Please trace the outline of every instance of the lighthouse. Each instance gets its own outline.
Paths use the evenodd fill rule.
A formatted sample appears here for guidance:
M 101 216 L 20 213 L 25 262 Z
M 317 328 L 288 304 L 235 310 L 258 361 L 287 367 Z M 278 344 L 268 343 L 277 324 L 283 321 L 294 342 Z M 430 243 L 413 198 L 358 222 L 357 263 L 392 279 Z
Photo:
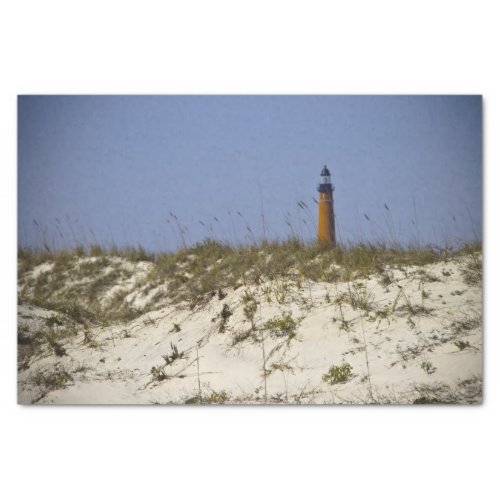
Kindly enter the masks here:
M 320 182 L 318 185 L 317 189 L 319 193 L 318 200 L 318 240 L 325 244 L 335 246 L 336 242 L 333 200 L 333 193 L 334 189 L 331 183 L 330 172 L 325 164 L 321 172 Z

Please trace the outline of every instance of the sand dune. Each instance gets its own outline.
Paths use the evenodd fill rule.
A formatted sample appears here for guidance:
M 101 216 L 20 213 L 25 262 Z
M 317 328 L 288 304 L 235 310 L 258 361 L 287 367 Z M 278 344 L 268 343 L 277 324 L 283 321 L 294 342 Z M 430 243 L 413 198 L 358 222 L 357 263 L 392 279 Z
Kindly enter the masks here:
M 387 268 L 382 279 L 380 275 L 338 283 L 277 279 L 225 289 L 199 305 L 182 302 L 158 307 L 132 320 L 84 327 L 68 315 L 22 301 L 19 307 L 20 355 L 26 346 L 35 347 L 27 357 L 19 356 L 18 401 L 23 404 L 166 404 L 170 403 L 333 404 L 441 402 L 456 403 L 479 403 L 482 399 L 482 284 L 469 285 L 464 282 L 464 257 L 451 260 L 428 265 Z M 126 280 L 118 280 L 111 291 L 98 299 L 105 302 L 117 292 L 123 292 L 124 301 L 136 307 L 144 306 L 158 293 L 156 289 L 138 291 L 133 287 L 148 271 L 148 263 L 122 263 L 129 267 Z M 52 272 L 52 267 L 45 262 L 30 272 L 32 277 Z M 71 335 L 60 336 L 57 332 L 71 330 Z M 34 343 L 40 337 L 50 341 Z M 62 294 L 68 284 L 61 283 Z

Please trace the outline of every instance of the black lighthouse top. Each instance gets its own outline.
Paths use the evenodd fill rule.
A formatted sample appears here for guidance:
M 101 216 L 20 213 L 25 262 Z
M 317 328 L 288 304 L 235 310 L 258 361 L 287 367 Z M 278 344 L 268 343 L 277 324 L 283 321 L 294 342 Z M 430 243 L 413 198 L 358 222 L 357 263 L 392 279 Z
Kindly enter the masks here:
M 321 171 L 320 184 L 318 184 L 317 190 L 320 192 L 332 192 L 333 190 L 330 177 L 330 172 L 326 165 L 325 165 Z

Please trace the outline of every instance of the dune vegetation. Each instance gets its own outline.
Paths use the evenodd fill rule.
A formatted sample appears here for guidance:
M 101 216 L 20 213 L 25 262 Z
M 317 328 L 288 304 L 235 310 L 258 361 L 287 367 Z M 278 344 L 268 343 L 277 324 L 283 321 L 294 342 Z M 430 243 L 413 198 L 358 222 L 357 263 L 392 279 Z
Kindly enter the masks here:
M 344 403 L 481 402 L 482 356 L 482 253 L 479 241 L 456 248 L 389 245 L 385 243 L 340 245 L 334 248 L 294 239 L 234 246 L 211 239 L 170 253 L 150 252 L 143 249 L 93 245 L 61 250 L 19 248 L 18 257 L 18 339 L 19 401 L 49 403 Z

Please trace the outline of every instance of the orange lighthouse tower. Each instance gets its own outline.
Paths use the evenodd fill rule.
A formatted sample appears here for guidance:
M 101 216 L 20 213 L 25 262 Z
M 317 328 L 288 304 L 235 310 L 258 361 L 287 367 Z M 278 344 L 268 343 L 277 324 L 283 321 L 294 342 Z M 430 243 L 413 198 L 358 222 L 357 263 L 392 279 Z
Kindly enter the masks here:
M 320 242 L 334 246 L 336 245 L 335 226 L 333 199 L 333 193 L 334 189 L 331 183 L 330 173 L 328 169 L 325 165 L 321 173 L 320 182 L 318 185 L 317 189 L 319 193 L 318 200 L 318 239 Z

